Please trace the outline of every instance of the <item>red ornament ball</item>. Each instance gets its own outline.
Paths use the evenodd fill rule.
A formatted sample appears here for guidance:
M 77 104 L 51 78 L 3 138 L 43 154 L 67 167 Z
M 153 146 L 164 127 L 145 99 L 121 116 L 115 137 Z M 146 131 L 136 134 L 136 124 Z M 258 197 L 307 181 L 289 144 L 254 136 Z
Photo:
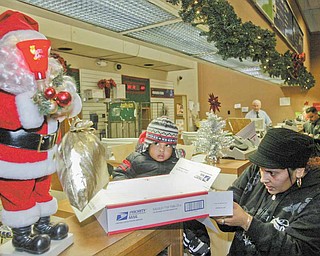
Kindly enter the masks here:
M 50 88 L 46 88 L 44 92 L 44 97 L 49 100 L 55 98 L 56 94 L 56 90 L 52 87 L 48 87 Z
M 72 97 L 70 93 L 66 91 L 62 91 L 58 93 L 57 96 L 56 100 L 57 104 L 61 107 L 65 107 L 71 104 Z

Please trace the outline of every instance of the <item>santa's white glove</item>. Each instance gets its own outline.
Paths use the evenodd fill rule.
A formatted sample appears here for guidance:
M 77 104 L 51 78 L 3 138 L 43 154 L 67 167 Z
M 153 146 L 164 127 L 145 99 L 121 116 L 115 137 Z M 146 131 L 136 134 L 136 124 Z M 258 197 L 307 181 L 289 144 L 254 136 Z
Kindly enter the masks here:
M 31 91 L 29 92 L 22 93 L 16 96 L 16 101 L 17 113 L 18 111 L 20 121 L 23 127 L 23 128 L 28 129 L 36 128 L 41 126 L 44 120 L 44 116 L 40 114 L 38 107 L 33 101 L 32 99 L 34 94 L 35 93 Z

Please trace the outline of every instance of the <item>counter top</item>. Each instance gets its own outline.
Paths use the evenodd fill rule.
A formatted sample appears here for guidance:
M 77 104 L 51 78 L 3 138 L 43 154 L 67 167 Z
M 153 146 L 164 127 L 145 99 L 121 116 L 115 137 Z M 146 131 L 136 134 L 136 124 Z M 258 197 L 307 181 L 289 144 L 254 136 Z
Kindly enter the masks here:
M 74 236 L 74 244 L 69 247 L 60 255 L 64 256 L 85 255 L 100 255 L 117 256 L 128 255 L 132 256 L 151 255 L 156 255 L 167 247 L 168 247 L 169 256 L 178 256 L 183 255 L 182 240 L 182 234 L 181 223 L 173 224 L 156 228 L 140 230 L 112 235 L 107 235 L 96 219 L 95 217 L 91 217 L 80 224 L 75 216 L 72 216 L 64 220 L 69 225 L 70 231 Z
M 217 167 L 221 169 L 221 173 L 228 174 L 237 174 L 237 176 L 240 176 L 243 171 L 251 164 L 249 160 L 243 160 L 225 159 L 220 159 L 220 163 L 216 164 Z

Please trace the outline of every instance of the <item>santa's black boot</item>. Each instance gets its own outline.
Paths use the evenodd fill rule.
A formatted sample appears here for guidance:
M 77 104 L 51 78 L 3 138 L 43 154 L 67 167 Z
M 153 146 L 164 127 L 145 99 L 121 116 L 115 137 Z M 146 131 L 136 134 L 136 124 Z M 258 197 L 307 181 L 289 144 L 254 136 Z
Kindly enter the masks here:
M 47 235 L 32 235 L 31 237 L 31 226 L 25 226 L 27 227 L 13 228 L 12 229 L 13 234 L 12 243 L 13 245 L 17 251 L 23 251 L 34 254 L 41 254 L 49 250 L 50 248 L 50 244 L 51 240 L 49 236 Z
M 61 222 L 59 223 L 50 223 L 50 216 L 45 216 L 47 217 L 40 217 L 40 219 L 34 224 L 33 229 L 34 233 L 39 234 L 45 234 L 49 235 L 52 240 L 60 240 L 66 238 L 68 234 L 69 229 L 67 224 Z

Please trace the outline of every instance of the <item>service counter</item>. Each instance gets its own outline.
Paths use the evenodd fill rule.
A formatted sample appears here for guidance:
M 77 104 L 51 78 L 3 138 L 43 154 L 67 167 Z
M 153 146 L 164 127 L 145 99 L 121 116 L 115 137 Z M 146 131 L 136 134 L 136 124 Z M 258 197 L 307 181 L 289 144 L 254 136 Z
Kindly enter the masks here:
M 243 160 L 225 159 L 220 159 L 220 163 L 216 164 L 217 167 L 221 169 L 221 173 L 224 174 L 233 174 L 238 176 L 242 175 L 241 174 L 250 164 L 249 160 Z
M 64 256 L 99 255 L 118 256 L 128 255 L 129 256 L 156 255 L 168 247 L 168 256 L 178 256 L 183 255 L 181 223 L 173 224 L 156 228 L 150 229 L 139 230 L 111 235 L 107 235 L 95 217 L 91 217 L 80 224 L 75 216 L 71 216 L 63 220 L 69 225 L 70 231 L 74 236 L 74 243 L 62 253 L 59 255 Z
M 61 255 L 65 256 L 70 255 L 105 255 L 112 256 L 131 255 L 129 256 L 140 255 L 156 255 L 168 246 L 170 256 L 178 256 L 183 255 L 181 223 L 150 229 L 140 230 L 112 235 L 107 235 L 96 219 L 92 217 L 80 224 L 72 210 L 67 200 L 63 200 L 59 202 L 59 208 L 57 216 L 63 217 L 70 228 L 70 232 L 74 234 L 74 244 L 64 251 Z M 214 184 L 215 188 L 225 190 L 251 163 L 247 160 L 243 160 L 221 159 L 217 167 L 221 169 L 221 172 Z M 233 234 L 220 232 L 218 234 L 210 230 L 208 231 L 211 238 L 211 247 L 214 255 L 226 255 L 233 238 Z

